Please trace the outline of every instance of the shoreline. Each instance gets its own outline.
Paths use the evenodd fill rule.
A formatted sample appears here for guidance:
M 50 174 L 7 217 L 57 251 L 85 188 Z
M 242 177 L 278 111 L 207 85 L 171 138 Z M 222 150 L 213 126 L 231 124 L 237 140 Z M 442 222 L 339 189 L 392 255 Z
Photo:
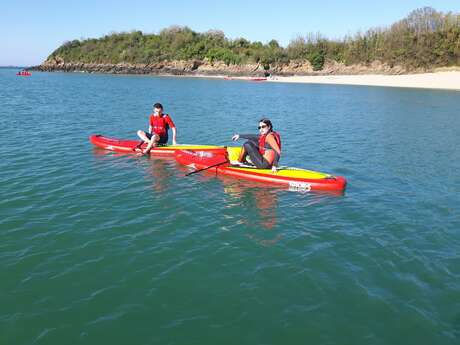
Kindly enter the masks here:
M 338 85 L 371 86 L 427 89 L 442 90 L 460 91 L 460 67 L 445 68 L 441 68 L 432 72 L 422 73 L 400 74 L 340 74 L 318 75 L 293 75 L 289 76 L 273 74 L 265 80 L 261 80 L 255 81 L 254 78 L 261 78 L 261 74 L 234 75 L 222 73 L 224 71 L 219 71 L 216 73 L 188 73 L 183 71 L 173 73 L 169 73 L 164 71 L 157 71 L 154 73 L 134 73 L 129 70 L 113 72 L 113 70 L 95 70 L 75 69 L 69 70 L 56 68 L 50 69 L 41 69 L 36 66 L 29 69 L 33 71 L 75 73 L 98 73 L 107 74 L 130 75 L 158 76 L 163 77 L 196 78 L 223 79 L 230 81 L 235 80 L 257 82 L 290 83 L 313 84 Z
M 408 88 L 434 89 L 445 90 L 460 91 L 460 71 L 437 71 L 439 72 L 415 74 L 391 75 L 366 74 L 362 75 L 339 75 L 317 76 L 292 76 L 288 77 L 280 76 L 273 76 L 267 79 L 267 82 L 284 83 L 296 83 L 319 84 L 367 86 L 393 87 Z
M 372 74 L 354 75 L 302 76 L 278 76 L 274 75 L 269 77 L 263 81 L 256 81 L 252 80 L 253 76 L 235 76 L 198 74 L 190 75 L 176 75 L 160 74 L 154 75 L 161 77 L 198 78 L 219 79 L 245 81 L 257 83 L 265 82 L 276 83 L 320 84 L 329 85 L 372 86 L 383 87 L 413 88 L 441 90 L 460 91 L 460 71 L 454 71 L 440 71 L 427 73 L 409 74 L 394 75 Z
M 374 74 L 352 75 L 337 75 L 297 76 L 279 76 L 273 75 L 262 81 L 257 81 L 253 80 L 254 76 L 237 76 L 217 75 L 195 74 L 174 75 L 170 74 L 148 74 L 145 76 L 167 77 L 190 78 L 221 79 L 229 81 L 246 81 L 254 83 L 286 83 L 309 84 L 336 85 L 365 86 L 388 87 L 426 89 L 454 91 L 460 91 L 460 69 L 453 71 L 441 71 L 426 73 L 410 74 L 392 75 Z

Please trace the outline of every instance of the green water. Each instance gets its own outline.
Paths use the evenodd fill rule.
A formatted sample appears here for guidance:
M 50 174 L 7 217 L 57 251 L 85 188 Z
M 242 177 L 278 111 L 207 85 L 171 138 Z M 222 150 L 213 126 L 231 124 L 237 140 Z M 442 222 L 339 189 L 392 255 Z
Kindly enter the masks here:
M 460 96 L 459 92 L 343 86 L 279 84 L 202 79 L 35 73 L 29 78 L 15 77 L 15 70 L 1 69 L 0 74 L 0 192 L 0 344 L 449 344 L 460 344 Z M 233 133 L 254 133 L 260 117 L 269 116 L 283 137 L 283 164 L 346 176 L 349 184 L 344 196 L 313 193 L 296 193 L 204 174 L 184 177 L 185 170 L 170 159 L 154 159 L 108 153 L 92 148 L 87 136 L 97 133 L 122 138 L 134 138 L 137 129 L 147 129 L 147 116 L 154 102 L 161 101 L 178 126 L 178 142 L 228 145 Z

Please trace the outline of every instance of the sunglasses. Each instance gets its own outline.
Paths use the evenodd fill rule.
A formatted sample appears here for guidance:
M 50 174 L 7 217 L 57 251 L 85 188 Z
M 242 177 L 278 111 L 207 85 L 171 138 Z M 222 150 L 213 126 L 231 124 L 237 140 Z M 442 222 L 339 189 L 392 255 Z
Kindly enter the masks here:
M 267 128 L 267 125 L 261 125 L 263 126 L 258 126 L 258 128 L 259 130 L 265 128 Z

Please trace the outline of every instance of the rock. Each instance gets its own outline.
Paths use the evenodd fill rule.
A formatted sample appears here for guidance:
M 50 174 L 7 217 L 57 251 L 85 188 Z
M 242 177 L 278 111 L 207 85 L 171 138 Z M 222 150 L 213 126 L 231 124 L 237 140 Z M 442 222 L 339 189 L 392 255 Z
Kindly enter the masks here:
M 369 64 L 363 64 L 347 65 L 331 60 L 326 60 L 322 70 L 318 71 L 314 71 L 309 61 L 305 60 L 295 60 L 291 61 L 287 64 L 275 64 L 271 66 L 269 70 L 265 70 L 264 66 L 260 64 L 256 64 L 228 65 L 221 61 L 211 61 L 207 59 L 199 60 L 183 60 L 154 62 L 147 64 L 132 64 L 124 62 L 116 64 L 98 63 L 66 62 L 62 57 L 54 56 L 48 59 L 39 66 L 32 69 L 44 71 L 60 71 L 73 72 L 77 71 L 95 73 L 132 74 L 152 74 L 156 75 L 160 74 L 171 75 L 195 75 L 199 74 L 206 75 L 245 76 L 258 76 L 262 77 L 268 74 L 273 75 L 287 76 L 294 75 L 343 75 L 366 74 L 399 74 L 413 72 L 425 72 L 421 70 L 414 70 L 410 71 L 402 66 L 390 66 L 379 61 L 375 61 Z

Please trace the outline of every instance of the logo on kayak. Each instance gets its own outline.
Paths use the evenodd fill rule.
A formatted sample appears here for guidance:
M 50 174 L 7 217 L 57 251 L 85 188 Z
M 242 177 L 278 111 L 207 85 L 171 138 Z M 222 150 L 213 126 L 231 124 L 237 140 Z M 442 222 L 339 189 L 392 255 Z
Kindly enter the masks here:
M 215 156 L 212 153 L 204 151 L 199 151 L 195 153 L 196 156 L 202 158 L 211 158 Z
M 296 182 L 293 181 L 289 182 L 289 189 L 290 191 L 303 192 L 307 192 L 311 191 L 311 184 L 304 182 Z

